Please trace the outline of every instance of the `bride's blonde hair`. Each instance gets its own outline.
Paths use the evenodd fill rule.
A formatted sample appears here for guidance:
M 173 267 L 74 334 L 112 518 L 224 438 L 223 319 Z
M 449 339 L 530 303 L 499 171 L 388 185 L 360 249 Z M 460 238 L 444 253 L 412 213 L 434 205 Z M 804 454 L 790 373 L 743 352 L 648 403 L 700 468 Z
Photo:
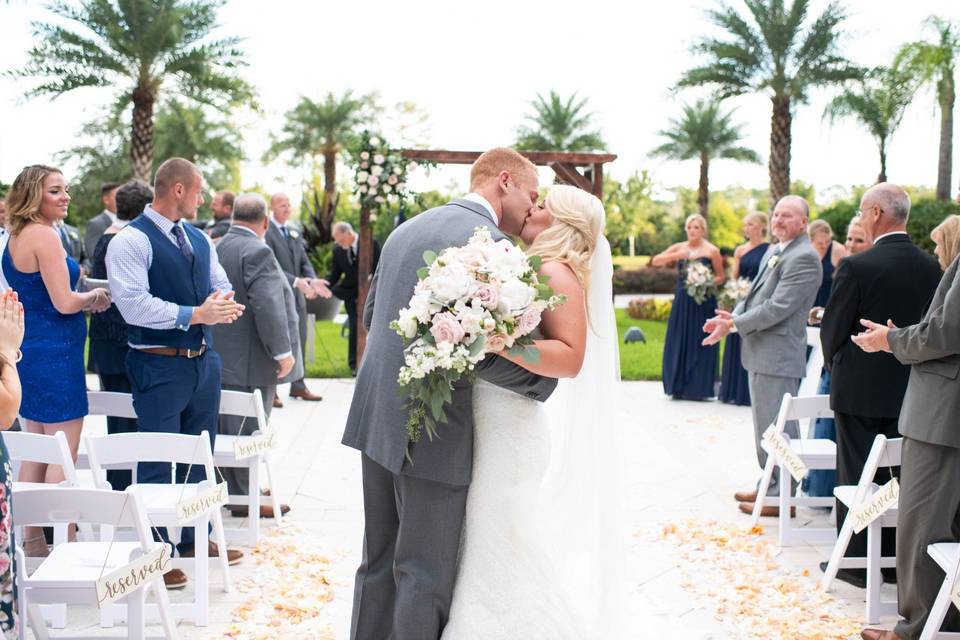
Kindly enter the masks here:
M 529 253 L 540 257 L 544 262 L 551 261 L 566 264 L 574 273 L 585 290 L 588 288 L 590 273 L 590 262 L 598 240 L 604 229 L 605 213 L 601 201 L 595 196 L 579 188 L 566 185 L 555 185 L 550 188 L 545 201 L 554 219 L 553 224 L 539 234 L 529 248 Z

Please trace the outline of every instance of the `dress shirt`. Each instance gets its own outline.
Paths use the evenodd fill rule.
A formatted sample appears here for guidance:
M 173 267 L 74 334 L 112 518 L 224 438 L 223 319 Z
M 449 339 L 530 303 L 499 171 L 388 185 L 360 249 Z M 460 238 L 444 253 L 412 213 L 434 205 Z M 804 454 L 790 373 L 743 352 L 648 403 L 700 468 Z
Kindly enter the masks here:
M 882 239 L 890 236 L 899 235 L 907 235 L 907 232 L 902 230 L 898 230 L 894 231 L 888 232 L 874 239 L 874 244 Z
M 111 222 L 111 224 L 116 225 L 118 221 L 118 218 L 116 214 L 105 209 L 103 212 L 107 215 Z
M 482 196 L 474 192 L 470 192 L 463 196 L 463 199 L 482 205 L 493 222 L 499 229 L 499 219 L 491 204 Z
M 109 244 L 106 257 L 107 272 L 112 299 L 128 324 L 162 330 L 173 329 L 188 330 L 195 307 L 179 305 L 150 295 L 148 273 L 153 258 L 150 240 L 145 234 L 134 227 L 124 227 Z M 219 262 L 215 247 L 211 239 L 204 234 L 203 238 L 209 244 L 211 293 L 216 290 L 223 292 L 232 291 L 233 288 Z M 178 246 L 172 231 L 175 224 L 182 226 L 182 222 L 175 223 L 158 213 L 148 204 L 143 213 L 174 246 Z M 151 348 L 159 345 L 140 345 L 130 344 L 130 348 Z
M 255 237 L 263 243 L 263 239 L 256 232 L 248 227 L 241 225 L 237 224 L 233 224 L 231 227 L 247 233 Z M 288 357 L 293 355 L 291 350 L 277 355 L 274 355 L 273 358 L 278 361 L 282 360 Z M 283 275 L 281 271 L 281 278 Z M 278 269 L 279 271 L 279 264 Z

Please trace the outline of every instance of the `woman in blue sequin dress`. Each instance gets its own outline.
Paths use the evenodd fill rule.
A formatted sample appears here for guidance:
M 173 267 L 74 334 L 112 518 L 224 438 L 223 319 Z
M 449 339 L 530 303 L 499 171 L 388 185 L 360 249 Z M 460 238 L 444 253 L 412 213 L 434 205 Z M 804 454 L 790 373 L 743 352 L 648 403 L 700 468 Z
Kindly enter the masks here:
M 86 327 L 83 310 L 102 311 L 110 304 L 109 296 L 105 289 L 82 293 L 75 291 L 81 268 L 67 255 L 55 226 L 66 217 L 70 198 L 64 177 L 58 169 L 35 164 L 24 169 L 14 182 L 7 197 L 7 220 L 10 237 L 0 261 L 4 275 L 11 288 L 18 292 L 27 319 L 19 372 L 23 390 L 23 397 L 20 411 L 26 431 L 51 435 L 59 431 L 65 432 L 72 455 L 76 459 L 83 419 L 87 412 L 84 358 Z M 23 481 L 58 483 L 64 479 L 62 468 L 26 462 L 21 467 L 19 479 Z M 33 550 L 43 555 L 45 546 L 39 529 L 29 528 L 25 532 L 24 546 L 29 556 Z
M 723 260 L 718 248 L 707 241 L 708 223 L 701 215 L 688 216 L 685 226 L 688 241 L 675 244 L 651 260 L 652 266 L 667 266 L 676 263 L 680 273 L 668 322 L 663 355 L 663 384 L 665 393 L 676 399 L 705 400 L 714 397 L 718 360 L 718 345 L 702 346 L 704 336 L 703 327 L 706 321 L 714 315 L 717 306 L 715 297 L 711 296 L 699 304 L 687 293 L 685 280 L 688 265 L 696 261 L 711 268 L 714 274 L 716 284 L 722 283 L 724 278 Z
M 770 244 L 766 241 L 768 223 L 766 215 L 761 213 L 753 213 L 746 216 L 743 221 L 743 232 L 748 241 L 736 248 L 731 275 L 732 279 L 745 278 L 751 281 L 757 276 L 763 256 Z M 726 337 L 721 369 L 721 384 L 718 398 L 723 402 L 744 406 L 749 406 L 751 402 L 748 385 L 748 375 L 741 362 L 741 337 L 734 332 Z

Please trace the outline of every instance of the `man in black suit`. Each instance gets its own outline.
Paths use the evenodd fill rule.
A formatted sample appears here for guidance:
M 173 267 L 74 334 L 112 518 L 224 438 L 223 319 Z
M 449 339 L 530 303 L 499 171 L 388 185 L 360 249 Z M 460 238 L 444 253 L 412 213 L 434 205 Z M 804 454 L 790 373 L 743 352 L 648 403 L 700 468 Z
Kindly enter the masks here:
M 213 198 L 210 206 L 213 219 L 207 223 L 205 230 L 208 235 L 216 241 L 219 241 L 230 229 L 235 198 L 235 194 L 229 191 L 220 191 L 215 194 Z
M 899 186 L 889 183 L 879 183 L 866 192 L 861 201 L 859 216 L 865 233 L 875 241 L 872 249 L 844 259 L 836 271 L 831 294 L 826 306 L 821 327 L 821 339 L 826 367 L 831 371 L 830 404 L 835 414 L 837 437 L 837 485 L 857 485 L 875 436 L 898 437 L 898 420 L 911 368 L 902 364 L 889 353 L 866 353 L 849 339 L 861 330 L 860 319 L 866 319 L 883 324 L 890 320 L 897 326 L 908 326 L 919 322 L 939 283 L 941 272 L 937 260 L 914 245 L 906 232 L 911 199 Z M 847 557 L 865 557 L 867 549 L 866 531 L 852 537 L 846 553 Z M 865 585 L 865 570 L 842 569 L 837 577 L 858 586 Z M 882 555 L 895 556 L 895 529 L 883 531 Z M 874 480 L 882 485 L 890 480 L 890 469 L 881 469 Z M 837 501 L 837 531 L 846 517 L 846 508 Z
M 287 226 L 292 210 L 289 197 L 282 193 L 272 195 L 270 202 L 272 218 L 264 240 L 273 252 L 294 292 L 300 332 L 301 362 L 305 363 L 305 347 L 308 333 L 307 321 L 306 298 L 313 298 L 317 296 L 330 297 L 330 292 L 316 274 L 307 254 L 303 239 L 298 231 Z M 306 386 L 304 380 L 301 378 L 291 383 L 290 396 L 309 401 L 321 401 L 322 397 L 311 392 Z M 278 397 L 274 406 L 283 406 Z M 310 327 L 309 332 L 312 336 L 314 327 Z
M 333 251 L 331 272 L 324 281 L 335 296 L 344 302 L 348 319 L 348 363 L 352 373 L 355 377 L 357 368 L 356 356 L 357 346 L 357 304 L 359 281 L 359 238 L 349 223 L 339 222 L 333 226 L 332 234 L 335 244 Z M 376 270 L 380 255 L 380 247 L 377 241 L 373 239 L 373 258 L 371 268 L 371 276 Z

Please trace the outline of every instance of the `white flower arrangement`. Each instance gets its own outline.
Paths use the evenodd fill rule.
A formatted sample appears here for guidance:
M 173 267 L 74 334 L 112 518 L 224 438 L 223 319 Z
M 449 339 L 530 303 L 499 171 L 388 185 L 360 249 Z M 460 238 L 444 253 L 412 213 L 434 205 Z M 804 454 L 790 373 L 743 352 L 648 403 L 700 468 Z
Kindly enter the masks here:
M 712 268 L 698 261 L 692 261 L 686 263 L 686 270 L 684 278 L 686 292 L 694 301 L 698 305 L 703 304 L 707 299 L 716 294 L 716 282 L 714 273 Z
M 404 364 L 398 375 L 398 383 L 409 398 L 407 432 L 409 442 L 417 443 L 424 429 L 430 439 L 437 435 L 437 425 L 446 422 L 444 406 L 452 400 L 453 384 L 465 375 L 471 375 L 475 365 L 488 354 L 508 349 L 534 363 L 539 356 L 529 335 L 539 324 L 542 312 L 564 303 L 565 296 L 557 296 L 538 273 L 540 262 L 539 257 L 529 257 L 506 239 L 494 242 L 487 227 L 478 227 L 466 245 L 444 249 L 439 255 L 429 251 L 423 255 L 426 266 L 418 271 L 419 279 L 410 302 L 390 325 L 405 341 Z
M 387 205 L 399 203 L 402 208 L 409 195 L 406 191 L 407 175 L 421 165 L 404 159 L 399 151 L 391 149 L 382 137 L 364 131 L 357 146 L 353 149 L 352 154 L 356 169 L 354 175 L 354 192 L 358 197 L 362 207 L 367 207 L 375 217 L 377 211 Z
M 748 278 L 739 278 L 727 280 L 718 294 L 718 306 L 723 309 L 727 310 L 731 310 L 741 301 L 745 299 L 751 287 L 752 283 Z

